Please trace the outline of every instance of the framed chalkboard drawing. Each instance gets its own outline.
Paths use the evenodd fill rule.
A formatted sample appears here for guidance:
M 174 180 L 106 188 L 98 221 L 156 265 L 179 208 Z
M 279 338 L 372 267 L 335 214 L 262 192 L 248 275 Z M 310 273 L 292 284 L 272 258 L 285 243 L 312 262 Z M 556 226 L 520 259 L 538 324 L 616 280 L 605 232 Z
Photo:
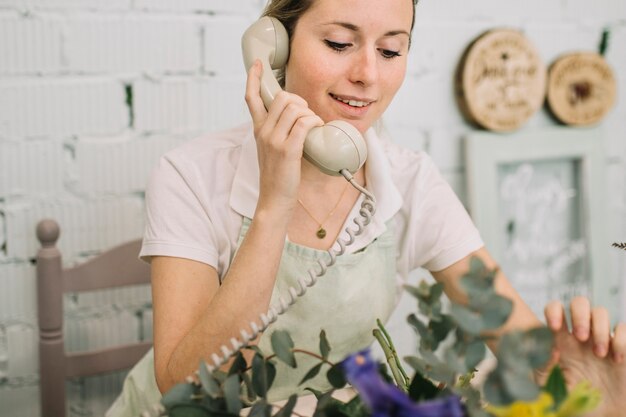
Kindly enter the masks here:
M 606 234 L 605 195 L 605 180 L 601 129 L 550 128 L 506 135 L 484 132 L 474 132 L 467 137 L 465 150 L 470 211 L 487 247 L 513 285 L 538 316 L 543 318 L 543 308 L 548 301 L 558 299 L 567 304 L 574 295 L 590 296 L 593 304 L 607 306 L 613 319 L 617 318 L 617 296 L 619 285 L 609 272 L 608 249 L 610 245 Z

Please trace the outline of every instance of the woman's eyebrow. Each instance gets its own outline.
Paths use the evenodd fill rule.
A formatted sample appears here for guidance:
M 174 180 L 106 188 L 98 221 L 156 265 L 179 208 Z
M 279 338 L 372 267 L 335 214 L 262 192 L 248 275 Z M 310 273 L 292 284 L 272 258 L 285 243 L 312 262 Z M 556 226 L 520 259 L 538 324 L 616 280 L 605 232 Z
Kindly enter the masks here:
M 352 23 L 339 21 L 335 21 L 325 24 L 328 25 L 335 25 L 340 26 L 349 30 L 356 32 L 360 31 L 360 28 Z M 384 36 L 386 37 L 390 36 L 394 36 L 403 34 L 409 37 L 410 37 L 410 33 L 405 30 L 393 30 L 385 33 Z

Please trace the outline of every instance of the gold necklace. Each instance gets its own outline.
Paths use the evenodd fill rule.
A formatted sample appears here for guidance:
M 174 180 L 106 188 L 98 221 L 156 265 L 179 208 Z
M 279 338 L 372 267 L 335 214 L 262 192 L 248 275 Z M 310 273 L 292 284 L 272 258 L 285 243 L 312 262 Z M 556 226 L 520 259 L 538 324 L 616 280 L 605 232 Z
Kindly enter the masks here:
M 316 236 L 320 239 L 324 239 L 328 232 L 324 229 L 323 225 L 334 213 L 338 207 L 344 196 L 348 188 L 349 183 L 347 183 L 337 202 L 335 205 L 326 216 L 322 222 L 318 221 L 315 217 L 306 207 L 303 202 L 299 199 L 297 200 L 298 202 L 309 216 L 318 224 L 318 228 L 316 232 Z

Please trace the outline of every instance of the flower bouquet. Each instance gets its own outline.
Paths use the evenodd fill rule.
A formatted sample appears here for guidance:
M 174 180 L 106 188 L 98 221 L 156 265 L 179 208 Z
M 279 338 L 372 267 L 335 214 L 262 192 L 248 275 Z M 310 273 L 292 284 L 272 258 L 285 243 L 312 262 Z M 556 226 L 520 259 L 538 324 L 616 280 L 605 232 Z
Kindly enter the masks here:
M 591 410 L 600 403 L 600 393 L 586 383 L 581 383 L 568 392 L 563 375 L 558 367 L 553 368 L 544 386 L 538 386 L 533 379 L 533 371 L 544 366 L 550 360 L 553 339 L 551 331 L 544 327 L 508 333 L 500 337 L 496 354 L 497 366 L 488 375 L 480 387 L 472 383 L 477 365 L 484 359 L 490 332 L 504 324 L 512 311 L 512 302 L 494 291 L 495 270 L 489 270 L 477 259 L 473 259 L 470 270 L 460 281 L 467 295 L 467 304 L 453 304 L 444 312 L 442 301 L 443 285 L 422 283 L 418 287 L 406 286 L 406 290 L 417 299 L 418 312 L 408 315 L 407 322 L 419 335 L 420 343 L 415 355 L 403 359 L 413 369 L 412 376 L 406 372 L 382 323 L 373 332 L 386 357 L 386 364 L 377 363 L 367 350 L 353 353 L 339 363 L 332 363 L 328 360 L 331 344 L 322 330 L 319 337 L 319 352 L 309 352 L 296 349 L 287 331 L 276 331 L 271 335 L 272 353 L 267 355 L 255 346 L 244 347 L 255 351 L 250 366 L 246 363 L 241 351 L 237 352 L 227 372 L 220 370 L 210 372 L 204 363 L 200 365 L 196 380 L 174 386 L 162 399 L 162 411 L 172 417 L 239 416 L 246 407 L 249 417 L 290 417 L 299 398 L 294 394 L 280 408 L 268 402 L 267 395 L 276 374 L 275 361 L 282 361 L 292 367 L 297 367 L 296 355 L 311 355 L 320 361 L 306 373 L 299 385 L 306 387 L 306 382 L 324 372 L 333 389 L 327 392 L 308 389 L 317 399 L 314 417 L 576 417 Z M 333 396 L 334 391 L 342 388 L 348 384 L 356 390 L 356 395 L 348 401 L 341 401 Z

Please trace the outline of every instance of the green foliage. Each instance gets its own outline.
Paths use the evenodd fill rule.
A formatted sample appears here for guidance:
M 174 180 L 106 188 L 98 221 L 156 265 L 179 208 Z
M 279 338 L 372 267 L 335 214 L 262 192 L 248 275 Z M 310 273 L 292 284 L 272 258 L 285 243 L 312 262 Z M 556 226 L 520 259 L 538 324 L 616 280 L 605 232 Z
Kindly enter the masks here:
M 407 317 L 407 322 L 420 337 L 420 345 L 416 354 L 405 358 L 405 362 L 415 370 L 411 378 L 404 370 L 391 339 L 380 320 L 372 333 L 380 344 L 387 360 L 387 366 L 381 363 L 379 373 L 387 382 L 394 382 L 414 401 L 419 402 L 453 394 L 461 396 L 470 417 L 489 417 L 484 410 L 482 396 L 470 383 L 477 365 L 484 359 L 489 333 L 506 322 L 512 310 L 512 302 L 496 293 L 494 284 L 497 271 L 489 270 L 478 260 L 474 259 L 467 274 L 460 281 L 461 288 L 467 293 L 467 302 L 462 305 L 452 303 L 447 312 L 442 301 L 443 285 L 422 283 L 415 287 L 407 286 L 406 290 L 416 298 L 418 311 Z M 265 356 L 257 346 L 246 347 L 254 352 L 251 363 L 247 363 L 241 352 L 236 353 L 228 372 L 218 371 L 209 372 L 205 363 L 200 364 L 197 383 L 176 385 L 162 398 L 168 416 L 213 417 L 232 417 L 238 415 L 243 407 L 251 406 L 249 417 L 290 417 L 298 399 L 294 394 L 280 410 L 274 410 L 267 400 L 267 395 L 276 377 L 276 359 L 293 368 L 297 367 L 296 354 L 306 354 L 320 361 L 309 369 L 299 384 L 315 395 L 318 400 L 314 417 L 365 417 L 371 415 L 358 395 L 346 404 L 332 397 L 333 391 L 321 392 L 305 385 L 325 371 L 326 378 L 335 390 L 346 386 L 346 378 L 340 364 L 329 362 L 331 345 L 323 329 L 319 335 L 319 354 L 295 349 L 293 341 L 287 331 L 277 330 L 270 335 L 273 355 Z M 543 365 L 549 359 L 552 342 L 552 333 L 544 327 L 523 332 L 511 332 L 501 337 L 497 354 L 498 365 L 487 377 L 483 389 L 485 399 L 495 405 L 506 405 L 518 400 L 530 400 L 536 397 L 540 389 L 532 380 L 532 370 Z M 562 373 L 556 368 L 550 376 L 544 389 L 550 393 L 558 406 L 567 396 Z M 387 367 L 391 371 L 392 379 L 387 372 Z
M 271 338 L 271 342 L 272 348 L 276 356 L 285 363 L 293 368 L 297 367 L 295 356 L 293 351 L 294 345 L 293 341 L 290 336 L 288 332 L 283 330 L 279 330 L 272 333 Z
M 554 403 L 554 409 L 558 409 L 558 408 L 563 402 L 567 396 L 567 388 L 565 379 L 561 369 L 559 366 L 555 366 L 552 370 L 547 380 L 545 385 L 542 389 L 547 392 L 552 396 Z
M 323 329 L 320 334 L 320 340 L 319 345 L 320 353 L 323 359 L 328 359 L 328 356 L 331 350 L 330 344 L 329 343 L 326 337 L 326 333 Z
M 440 298 L 441 293 L 440 283 L 429 287 L 424 281 L 417 287 L 408 288 L 409 293 L 416 297 L 422 318 L 412 313 L 406 320 L 420 337 L 419 355 L 405 358 L 406 362 L 423 378 L 440 382 L 444 387 L 465 398 L 467 408 L 471 416 L 483 416 L 481 396 L 468 382 L 475 368 L 484 358 L 486 353 L 485 343 L 490 339 L 489 333 L 504 324 L 512 312 L 512 301 L 496 293 L 494 285 L 498 270 L 489 270 L 477 257 L 471 260 L 469 272 L 460 280 L 460 285 L 467 295 L 467 301 L 464 305 L 451 303 L 449 314 L 443 312 Z M 497 354 L 498 366 L 487 378 L 484 387 L 484 397 L 491 403 L 505 405 L 517 400 L 527 400 L 535 398 L 540 389 L 532 379 L 532 371 L 546 363 L 549 358 L 552 342 L 551 332 L 544 327 L 523 332 L 512 332 L 502 336 Z M 437 395 L 432 391 L 427 391 L 429 396 Z M 418 378 L 416 383 L 424 383 Z

